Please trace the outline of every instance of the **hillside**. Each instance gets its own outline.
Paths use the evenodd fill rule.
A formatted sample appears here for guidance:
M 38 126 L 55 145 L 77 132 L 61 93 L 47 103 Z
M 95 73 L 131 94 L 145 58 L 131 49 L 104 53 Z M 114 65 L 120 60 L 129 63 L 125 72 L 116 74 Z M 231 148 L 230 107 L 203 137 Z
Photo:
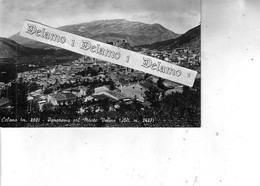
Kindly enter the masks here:
M 171 39 L 166 41 L 158 42 L 154 43 L 150 45 L 142 45 L 142 47 L 146 47 L 152 49 L 157 49 L 161 50 L 170 49 L 170 50 L 175 48 L 182 47 L 187 47 L 194 48 L 194 50 L 196 50 L 200 48 L 200 38 L 201 32 L 200 25 L 196 27 L 191 29 L 179 37 L 175 39 Z
M 13 62 L 12 58 L 19 57 L 24 57 L 29 59 L 30 57 L 34 58 L 36 55 L 36 57 L 45 56 L 61 57 L 76 56 L 80 56 L 80 55 L 73 52 L 62 49 L 55 50 L 53 49 L 44 50 L 42 49 L 32 48 L 23 46 L 15 42 L 10 39 L 6 38 L 1 38 L 0 36 L 0 59 L 6 59 L 4 60 L 0 60 L 0 64 L 3 61 L 8 61 Z
M 103 42 L 111 41 L 114 42 L 125 40 L 130 43 L 131 46 L 140 45 L 144 45 L 151 44 L 156 42 L 163 41 L 175 38 L 177 38 L 179 35 L 165 28 L 159 24 L 147 24 L 139 22 L 133 22 L 122 19 L 116 19 L 112 20 L 105 20 L 95 21 L 84 23 L 59 27 L 57 28 L 67 32 L 97 40 Z M 9 38 L 22 45 L 34 48 L 49 48 L 49 45 L 38 42 L 19 36 L 19 32 Z
M 34 50 L 30 48 L 22 46 L 11 40 L 6 38 L 0 38 L 0 58 L 12 58 L 18 56 L 27 55 L 33 52 Z

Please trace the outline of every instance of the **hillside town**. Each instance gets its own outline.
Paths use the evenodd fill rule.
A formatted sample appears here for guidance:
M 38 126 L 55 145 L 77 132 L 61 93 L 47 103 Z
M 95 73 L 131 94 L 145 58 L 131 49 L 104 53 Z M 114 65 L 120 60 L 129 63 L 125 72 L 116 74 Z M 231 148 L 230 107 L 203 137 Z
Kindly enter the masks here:
M 117 118 L 117 113 L 125 107 L 137 106 L 142 113 L 156 107 L 153 101 L 156 98 L 158 102 L 162 101 L 164 97 L 182 93 L 184 88 L 182 85 L 166 80 L 135 70 L 85 56 L 79 57 L 79 59 L 57 65 L 44 67 L 18 73 L 15 80 L 5 83 L 0 81 L 0 107 L 2 112 L 5 112 L 6 117 L 1 118 L 1 123 L 12 123 L 12 121 L 12 117 L 7 117 L 13 108 L 12 101 L 10 98 L 12 83 L 16 82 L 27 86 L 26 100 L 27 102 L 26 106 L 27 112 L 31 114 L 37 123 L 47 123 L 51 124 L 56 123 L 93 123 L 97 122 L 114 124 L 120 123 L 124 126 L 120 121 L 125 120 L 125 123 L 135 122 L 136 123 L 145 122 L 156 123 L 155 115 L 145 118 L 141 118 L 137 115 L 133 116 Z M 172 49 L 162 50 L 152 50 L 148 48 L 132 47 L 124 40 L 120 47 L 133 50 L 137 52 L 197 71 L 198 73 L 196 81 L 200 81 L 200 64 L 201 60 L 200 51 L 193 47 L 189 48 L 189 46 Z M 63 109 L 74 108 L 69 120 L 68 119 L 69 114 L 61 116 L 56 109 Z M 158 93 L 149 100 L 149 92 L 154 94 L 154 92 Z M 53 112 L 49 115 L 44 118 L 43 116 L 45 112 Z M 24 120 L 28 123 L 35 121 L 30 119 Z M 16 118 L 13 121 L 19 122 L 20 120 Z M 112 43 L 111 44 L 118 45 L 118 43 Z M 102 117 L 96 116 L 101 115 Z

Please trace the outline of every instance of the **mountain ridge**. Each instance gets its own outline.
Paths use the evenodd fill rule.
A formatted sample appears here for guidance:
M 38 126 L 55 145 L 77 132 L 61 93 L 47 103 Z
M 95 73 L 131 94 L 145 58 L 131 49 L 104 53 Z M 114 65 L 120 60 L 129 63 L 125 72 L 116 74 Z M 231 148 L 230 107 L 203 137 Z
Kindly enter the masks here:
M 82 23 L 62 26 L 57 28 L 57 29 L 78 35 L 96 40 L 103 42 L 111 41 L 113 42 L 125 40 L 130 43 L 131 46 L 147 44 L 151 44 L 155 42 L 168 40 L 169 39 L 177 38 L 179 35 L 167 29 L 161 25 L 157 23 L 153 24 L 149 24 L 138 22 L 133 22 L 123 19 L 113 19 L 111 20 L 100 20 Z M 24 46 L 35 48 L 53 48 L 49 45 L 38 42 L 22 37 L 18 33 L 8 38 Z
M 165 41 L 160 42 L 156 42 L 149 45 L 139 45 L 139 47 L 143 47 L 151 49 L 155 49 L 164 50 L 172 49 L 180 47 L 188 47 L 192 48 L 197 51 L 200 51 L 200 25 L 198 25 L 198 26 L 191 29 L 182 35 L 174 39 L 170 39 Z M 12 58 L 16 56 L 30 55 L 35 54 L 39 54 L 50 53 L 50 50 L 42 50 L 40 49 L 45 49 L 52 48 L 54 47 L 52 47 L 43 43 L 38 42 L 38 47 L 33 48 L 24 46 L 19 44 L 12 40 L 7 38 L 1 38 L 0 36 L 0 58 Z M 106 36 L 107 32 L 102 34 Z M 117 37 L 119 35 L 115 33 L 114 33 Z M 113 33 L 108 36 L 113 36 Z M 35 42 L 37 41 L 33 41 L 31 42 Z
M 187 32 L 176 38 L 167 40 L 166 41 L 156 42 L 152 44 L 148 45 L 140 45 L 140 47 L 145 47 L 151 49 L 156 49 L 160 50 L 169 49 L 173 49 L 179 47 L 183 47 L 192 42 L 198 42 L 194 45 L 200 45 L 201 27 L 201 25 L 199 25 L 195 27 L 187 31 Z M 199 42 L 198 41 L 195 40 L 199 40 Z M 196 46 L 199 47 L 201 46 Z

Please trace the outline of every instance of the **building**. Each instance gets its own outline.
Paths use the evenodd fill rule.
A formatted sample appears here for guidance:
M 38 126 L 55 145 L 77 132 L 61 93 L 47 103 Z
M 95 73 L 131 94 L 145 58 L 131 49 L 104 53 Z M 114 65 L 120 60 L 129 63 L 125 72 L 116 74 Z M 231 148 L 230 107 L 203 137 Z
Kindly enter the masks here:
M 47 101 L 53 104 L 54 106 L 59 105 L 68 105 L 73 103 L 77 100 L 77 96 L 73 95 L 75 94 L 69 93 L 52 93 L 54 94 L 49 94 L 47 97 Z
M 135 98 L 139 101 L 143 102 L 144 101 L 145 91 L 149 90 L 140 84 L 138 83 L 135 84 L 134 84 L 124 87 L 121 88 L 122 93 L 126 95 L 127 97 L 135 99 L 133 98 Z
M 116 90 L 105 90 L 97 92 L 92 95 L 94 99 L 99 100 L 101 100 L 107 98 L 111 100 L 112 101 L 114 101 L 125 100 L 129 98 L 124 94 Z
M 85 86 L 79 86 L 77 87 L 69 88 L 63 91 L 63 93 L 71 93 L 78 97 L 79 98 L 84 96 L 88 96 L 87 95 L 89 88 Z

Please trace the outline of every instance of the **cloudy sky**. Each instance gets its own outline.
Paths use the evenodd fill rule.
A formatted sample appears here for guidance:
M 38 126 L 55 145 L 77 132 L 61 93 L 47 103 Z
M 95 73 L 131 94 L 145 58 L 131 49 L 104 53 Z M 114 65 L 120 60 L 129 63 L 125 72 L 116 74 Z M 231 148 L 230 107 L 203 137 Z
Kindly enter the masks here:
M 165 27 L 177 33 L 183 33 L 196 26 L 200 23 L 200 0 L 111 0 L 107 1 L 103 0 L 0 0 L 0 37 L 8 37 L 18 32 L 22 27 L 23 21 L 26 19 L 34 20 L 53 27 L 92 21 L 94 20 L 107 19 L 126 19 L 132 21 L 138 21 L 146 23 L 159 23 Z

